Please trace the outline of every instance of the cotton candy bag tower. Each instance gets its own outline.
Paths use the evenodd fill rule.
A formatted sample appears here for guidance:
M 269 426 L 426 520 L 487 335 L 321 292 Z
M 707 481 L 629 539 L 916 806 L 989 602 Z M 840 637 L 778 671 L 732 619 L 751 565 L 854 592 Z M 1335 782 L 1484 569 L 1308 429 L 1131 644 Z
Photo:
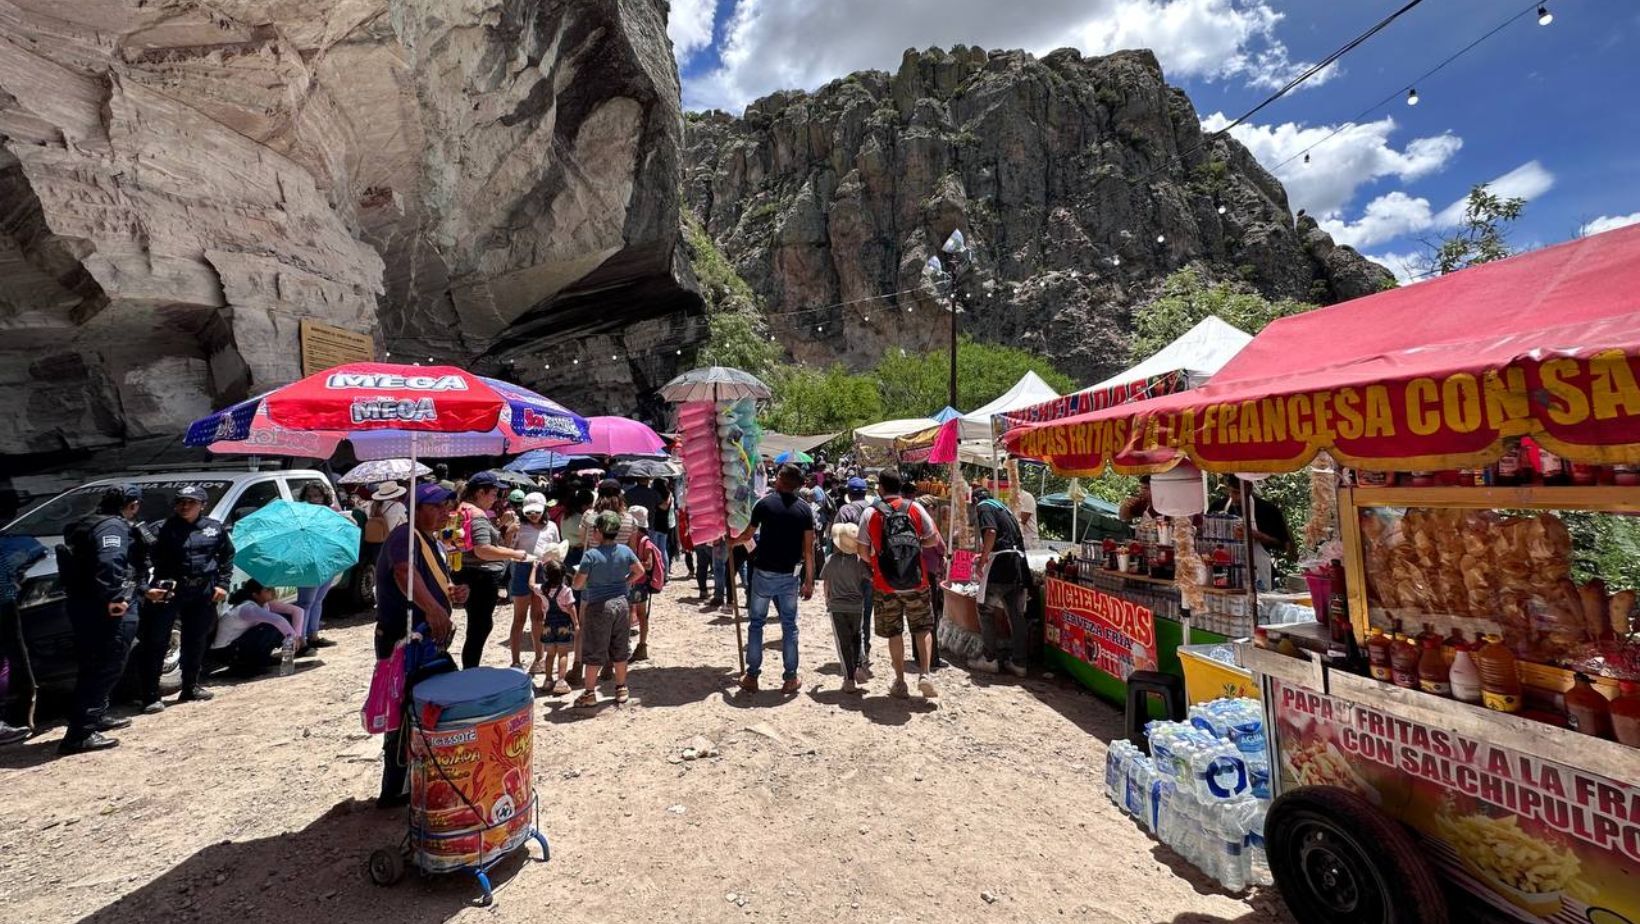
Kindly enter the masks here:
M 681 437 L 691 544 L 708 547 L 725 538 L 739 535 L 748 525 L 755 500 L 754 475 L 762 434 L 756 419 L 756 402 L 770 398 L 770 389 L 756 377 L 737 369 L 713 366 L 684 373 L 659 390 L 664 399 L 678 405 L 678 426 Z M 733 567 L 728 567 L 728 601 L 734 613 L 740 666 L 744 672 L 744 646 Z

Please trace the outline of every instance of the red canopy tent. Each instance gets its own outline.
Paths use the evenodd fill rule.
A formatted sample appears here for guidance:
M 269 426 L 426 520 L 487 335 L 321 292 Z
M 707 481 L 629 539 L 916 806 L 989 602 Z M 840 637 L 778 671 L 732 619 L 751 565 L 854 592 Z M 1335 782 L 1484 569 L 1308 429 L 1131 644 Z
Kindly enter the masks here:
M 1163 472 L 1187 456 L 1203 469 L 1222 472 L 1281 472 L 1299 469 L 1323 449 L 1351 466 L 1368 469 L 1425 470 L 1478 466 L 1496 459 L 1505 438 L 1530 435 L 1547 449 L 1577 462 L 1640 463 L 1640 228 L 1635 225 L 1273 322 L 1201 389 L 1009 430 L 1004 439 L 1011 453 L 1046 460 L 1063 474 L 1094 475 L 1109 465 L 1124 473 Z

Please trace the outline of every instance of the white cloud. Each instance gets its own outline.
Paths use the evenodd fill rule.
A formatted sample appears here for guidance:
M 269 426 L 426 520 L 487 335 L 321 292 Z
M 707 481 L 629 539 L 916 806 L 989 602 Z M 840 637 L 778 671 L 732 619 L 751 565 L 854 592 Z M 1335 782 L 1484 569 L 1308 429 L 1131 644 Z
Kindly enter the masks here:
M 1426 266 L 1428 260 L 1424 254 L 1413 252 L 1404 253 L 1387 252 L 1375 255 L 1365 255 L 1367 259 L 1382 265 L 1390 270 L 1402 285 L 1428 278 Z
M 1611 216 L 1601 216 L 1583 225 L 1579 230 L 1579 236 L 1586 236 L 1636 224 L 1640 224 L 1640 210 L 1627 215 Z
M 1294 210 L 1302 209 L 1322 220 L 1339 220 L 1361 186 L 1388 176 L 1408 183 L 1440 171 L 1462 147 L 1462 139 L 1451 133 L 1415 138 L 1398 151 L 1388 140 L 1397 127 L 1393 116 L 1374 121 L 1348 125 L 1333 138 L 1326 138 L 1340 126 L 1287 123 L 1272 125 L 1244 124 L 1231 130 L 1231 135 L 1247 147 L 1257 160 L 1281 180 Z M 1214 113 L 1201 121 L 1204 130 L 1217 131 L 1232 120 L 1222 113 Z M 1313 146 L 1310 163 L 1305 163 L 1300 153 Z
M 1490 193 L 1503 198 L 1522 198 L 1528 200 L 1537 198 L 1551 189 L 1556 178 L 1536 160 L 1527 162 L 1500 176 L 1493 179 L 1486 184 Z M 1453 227 L 1464 220 L 1467 201 L 1467 194 L 1450 204 L 1435 217 L 1434 224 L 1439 227 Z
M 672 0 L 667 30 L 674 47 L 674 54 L 681 67 L 694 53 L 711 45 L 715 21 L 716 0 Z
M 778 89 L 811 88 L 859 69 L 896 69 L 905 48 L 964 44 L 988 48 L 1021 48 L 1040 54 L 1068 45 L 1092 55 L 1141 46 L 1154 49 L 1171 79 L 1242 80 L 1261 86 L 1279 85 L 1309 65 L 1291 60 L 1287 48 L 1274 34 L 1282 17 L 1269 0 L 1032 0 L 1028 12 L 1018 4 L 981 0 L 886 0 L 739 0 L 723 31 L 720 68 L 685 79 L 684 96 L 687 107 L 738 110 L 753 99 Z M 674 3 L 674 21 L 682 8 L 702 0 Z M 1324 72 L 1304 85 L 1316 85 L 1333 74 Z M 679 43 L 680 28 L 673 28 L 674 43 Z
M 1367 205 L 1361 217 L 1353 223 L 1331 218 L 1319 220 L 1319 225 L 1339 242 L 1358 247 L 1366 247 L 1394 239 L 1408 233 L 1428 228 L 1434 222 L 1428 199 L 1411 197 L 1399 190 L 1375 199 Z
M 1413 233 L 1451 228 L 1461 223 L 1465 217 L 1467 194 L 1434 214 L 1427 198 L 1409 196 L 1402 191 L 1395 191 L 1369 201 L 1358 221 L 1345 221 L 1336 216 L 1318 221 L 1338 243 L 1361 247 L 1367 247 Z M 1490 192 L 1500 197 L 1534 199 L 1549 191 L 1554 186 L 1555 176 L 1533 159 L 1486 183 Z M 1640 212 L 1633 219 L 1640 223 Z

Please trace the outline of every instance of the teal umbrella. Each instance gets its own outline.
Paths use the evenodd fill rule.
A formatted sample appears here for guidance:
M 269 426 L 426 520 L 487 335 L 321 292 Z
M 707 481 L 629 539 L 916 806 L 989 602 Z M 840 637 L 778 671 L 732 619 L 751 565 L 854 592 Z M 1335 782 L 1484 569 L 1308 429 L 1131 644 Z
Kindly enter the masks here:
M 814 461 L 810 455 L 801 451 L 788 450 L 775 457 L 774 461 L 779 464 L 785 464 L 794 462 L 808 464 Z
M 352 519 L 322 505 L 281 500 L 273 501 L 238 522 L 230 533 L 236 550 L 235 565 L 266 586 L 305 587 L 323 584 L 357 562 L 361 530 Z

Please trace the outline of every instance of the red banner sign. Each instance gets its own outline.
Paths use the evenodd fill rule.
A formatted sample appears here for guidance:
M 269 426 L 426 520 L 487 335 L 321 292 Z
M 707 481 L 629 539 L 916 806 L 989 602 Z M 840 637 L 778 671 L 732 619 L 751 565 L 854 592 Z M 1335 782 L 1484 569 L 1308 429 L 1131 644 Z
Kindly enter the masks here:
M 1483 736 L 1419 723 L 1389 712 L 1279 681 L 1272 682 L 1273 739 L 1282 789 L 1315 785 L 1340 787 L 1362 797 L 1419 833 L 1422 852 L 1443 870 L 1447 879 L 1479 897 L 1507 918 L 1523 921 L 1625 922 L 1640 919 L 1640 793 L 1632 780 L 1610 779 L 1491 744 Z
M 1049 644 L 1105 673 L 1124 681 L 1135 670 L 1154 670 L 1157 662 L 1154 615 L 1150 609 L 1106 592 L 1057 579 L 1049 578 L 1046 583 L 1045 598 L 1046 639 Z
M 1115 385 L 1100 389 L 1089 389 L 1073 393 L 1031 406 L 993 415 L 992 426 L 994 435 L 999 438 L 1009 430 L 1029 424 L 1057 420 L 1127 403 L 1171 394 L 1186 389 L 1188 377 L 1182 370 L 1166 374 Z
M 1010 452 L 1043 460 L 1067 474 L 1095 474 L 1109 463 L 1132 472 L 1167 467 L 1182 452 L 1207 471 L 1288 471 L 1301 467 L 1323 448 L 1348 464 L 1371 468 L 1440 469 L 1483 464 L 1497 458 L 1503 438 L 1530 435 L 1552 451 L 1573 460 L 1597 463 L 1629 462 L 1640 456 L 1640 359 L 1612 349 L 1582 358 L 1561 357 L 1479 373 L 1463 373 L 1202 403 L 1168 402 L 1165 408 L 1146 413 L 1069 420 L 1013 432 L 1006 441 Z

